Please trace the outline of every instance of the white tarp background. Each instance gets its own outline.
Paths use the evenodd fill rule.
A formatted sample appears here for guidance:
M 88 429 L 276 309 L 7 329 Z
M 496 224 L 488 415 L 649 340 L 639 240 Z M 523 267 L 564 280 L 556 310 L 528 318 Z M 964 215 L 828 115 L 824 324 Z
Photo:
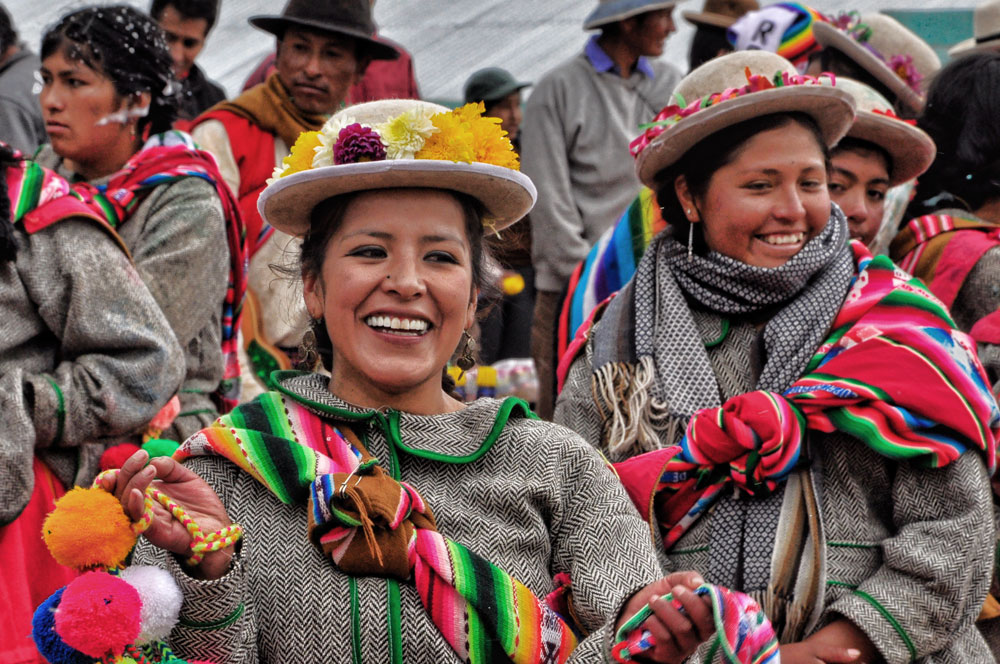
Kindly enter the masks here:
M 582 29 L 583 18 L 597 5 L 597 0 L 378 0 L 374 13 L 382 34 L 406 46 L 413 55 L 422 96 L 438 100 L 459 100 L 464 79 L 476 69 L 487 66 L 503 66 L 521 80 L 534 81 L 552 67 L 581 49 L 588 35 Z M 257 14 L 280 14 L 285 0 L 222 0 L 219 20 L 198 62 L 207 73 L 235 96 L 247 76 L 263 56 L 274 48 L 274 38 L 249 26 L 247 17 Z M 22 38 L 36 52 L 42 30 L 70 9 L 95 4 L 91 2 L 52 0 L 1 0 L 14 20 Z M 975 0 L 814 0 L 813 5 L 821 11 L 833 14 L 846 10 L 966 8 Z M 700 10 L 704 0 L 688 0 L 680 2 L 674 16 L 679 31 L 669 38 L 664 57 L 686 73 L 687 53 L 693 28 L 680 17 L 683 10 Z M 148 11 L 149 1 L 127 3 Z

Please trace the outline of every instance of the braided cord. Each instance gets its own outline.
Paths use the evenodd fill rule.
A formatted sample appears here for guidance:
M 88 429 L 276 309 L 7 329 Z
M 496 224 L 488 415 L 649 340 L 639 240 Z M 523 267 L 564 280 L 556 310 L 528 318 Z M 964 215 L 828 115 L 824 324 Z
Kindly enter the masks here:
M 177 520 L 183 525 L 191 537 L 191 547 L 193 554 L 184 561 L 191 566 L 197 566 L 203 559 L 205 554 L 221 550 L 236 543 L 243 536 L 243 529 L 236 523 L 211 533 L 205 534 L 198 525 L 181 506 L 172 500 L 168 495 L 150 485 L 145 491 L 143 513 L 139 520 L 132 523 L 132 530 L 137 535 L 144 533 L 153 523 L 153 500 L 159 502 Z M 94 481 L 94 487 L 100 487 L 102 478 L 109 477 L 117 479 L 120 469 L 115 469 L 102 472 Z

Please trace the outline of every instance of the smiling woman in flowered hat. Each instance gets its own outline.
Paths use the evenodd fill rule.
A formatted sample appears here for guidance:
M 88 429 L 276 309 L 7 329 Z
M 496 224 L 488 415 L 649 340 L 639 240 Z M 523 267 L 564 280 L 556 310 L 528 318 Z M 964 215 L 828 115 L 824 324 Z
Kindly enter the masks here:
M 656 536 L 664 570 L 696 570 L 708 581 L 747 593 L 758 601 L 781 639 L 781 662 L 988 661 L 988 649 L 972 625 L 988 589 L 994 528 L 987 471 L 995 468 L 999 414 L 968 336 L 954 329 L 947 312 L 922 284 L 848 238 L 848 223 L 827 192 L 827 152 L 851 126 L 854 106 L 849 93 L 796 73 L 790 62 L 774 54 L 756 51 L 721 56 L 688 75 L 675 89 L 676 104 L 663 110 L 632 145 L 638 176 L 656 192 L 667 227 L 647 248 L 631 281 L 594 314 L 559 365 L 565 385 L 556 406 L 556 421 L 571 425 L 615 462 L 620 478 Z
M 279 371 L 270 377 L 274 390 L 239 408 L 185 442 L 173 460 L 157 459 L 144 471 L 142 454 L 128 461 L 116 481 L 106 481 L 135 520 L 143 514 L 142 493 L 151 482 L 186 510 L 204 533 L 240 523 L 244 540 L 209 554 L 194 568 L 178 560 L 191 552 L 192 537 L 158 505 L 135 559 L 156 561 L 171 572 L 186 595 L 180 624 L 170 636 L 178 654 L 221 661 L 286 662 L 293 651 L 301 661 L 473 662 L 597 662 L 609 658 L 613 637 L 636 636 L 620 647 L 647 650 L 654 661 L 678 662 L 714 631 L 710 605 L 692 591 L 701 579 L 691 573 L 662 577 L 646 526 L 597 452 L 567 429 L 536 419 L 520 399 L 481 399 L 467 406 L 452 396 L 442 374 L 456 347 L 464 360 L 478 295 L 488 282 L 482 235 L 501 231 L 529 212 L 536 193 L 496 119 L 482 117 L 482 104 L 451 110 L 432 104 L 401 99 L 353 106 L 332 117 L 320 132 L 304 133 L 258 202 L 266 222 L 303 239 L 301 269 L 306 303 L 328 375 Z M 634 630 L 623 622 L 650 604 L 653 612 Z M 686 615 L 658 596 L 673 590 Z

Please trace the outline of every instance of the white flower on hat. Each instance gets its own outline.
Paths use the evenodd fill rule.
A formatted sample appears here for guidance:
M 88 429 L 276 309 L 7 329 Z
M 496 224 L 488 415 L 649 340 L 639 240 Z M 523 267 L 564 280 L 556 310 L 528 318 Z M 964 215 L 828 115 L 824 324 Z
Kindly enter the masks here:
M 334 161 L 333 152 L 333 147 L 337 143 L 341 130 L 358 121 L 351 116 L 344 116 L 337 114 L 326 121 L 319 133 L 319 145 L 315 147 L 315 152 L 312 163 L 313 168 L 333 165 Z
M 374 125 L 373 130 L 379 134 L 386 149 L 386 156 L 388 160 L 405 159 L 414 159 L 416 153 L 422 149 L 427 138 L 438 131 L 431 120 L 433 114 L 422 108 L 407 111 L 385 122 Z

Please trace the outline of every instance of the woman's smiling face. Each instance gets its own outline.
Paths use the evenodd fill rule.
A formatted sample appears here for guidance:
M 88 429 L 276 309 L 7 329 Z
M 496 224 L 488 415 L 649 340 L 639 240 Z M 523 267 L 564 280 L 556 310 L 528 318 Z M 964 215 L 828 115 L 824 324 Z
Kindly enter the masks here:
M 796 254 L 826 226 L 830 213 L 825 155 L 814 133 L 802 124 L 793 121 L 779 127 L 758 133 L 743 144 L 732 160 L 713 173 L 703 196 L 693 194 L 682 175 L 675 183 L 677 196 L 690 222 L 701 224 L 707 246 L 712 250 L 750 265 L 771 268 L 781 266 Z
M 465 211 L 456 197 L 448 192 L 428 189 L 387 189 L 359 193 L 348 203 L 340 223 L 327 245 L 320 275 L 303 275 L 306 304 L 312 318 L 324 318 L 333 348 L 332 392 L 355 404 L 376 407 L 394 400 L 391 396 L 411 392 L 433 398 L 441 393 L 441 373 L 466 330 L 474 323 L 477 293 L 473 285 L 472 252 L 466 229 Z

